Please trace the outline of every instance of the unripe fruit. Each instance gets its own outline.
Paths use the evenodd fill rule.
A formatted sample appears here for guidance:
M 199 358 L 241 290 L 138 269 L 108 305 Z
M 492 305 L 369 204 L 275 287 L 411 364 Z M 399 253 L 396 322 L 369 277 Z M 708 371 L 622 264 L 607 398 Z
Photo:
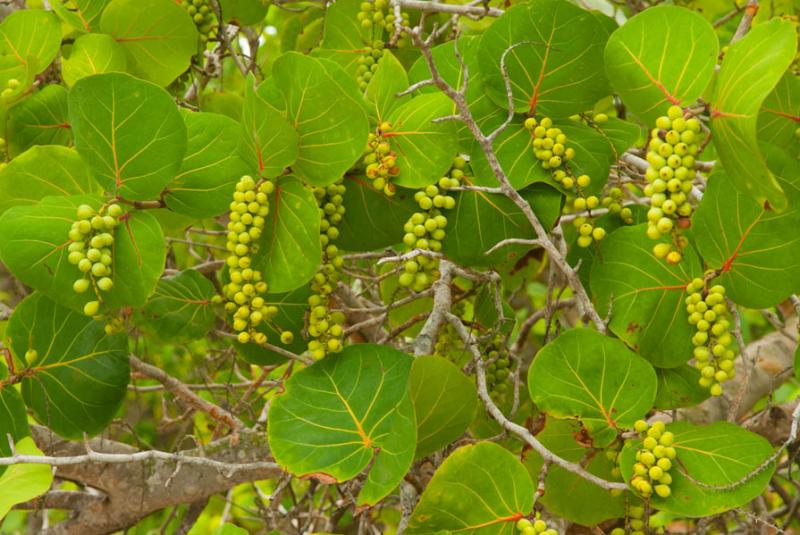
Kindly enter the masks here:
M 99 311 L 100 305 L 99 301 L 88 301 L 84 306 L 83 311 L 86 316 L 96 316 Z

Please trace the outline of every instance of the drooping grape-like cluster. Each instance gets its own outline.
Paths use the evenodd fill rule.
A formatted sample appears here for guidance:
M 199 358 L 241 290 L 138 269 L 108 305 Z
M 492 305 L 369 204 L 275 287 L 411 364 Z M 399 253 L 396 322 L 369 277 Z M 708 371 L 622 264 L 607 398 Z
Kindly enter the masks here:
M 263 297 L 267 290 L 267 284 L 263 279 L 263 275 L 258 269 L 253 269 L 251 255 L 257 252 L 257 240 L 261 236 L 265 222 L 265 218 L 269 212 L 268 197 L 274 190 L 275 184 L 268 180 L 257 182 L 251 176 L 245 175 L 237 182 L 230 206 L 230 220 L 227 226 L 228 231 L 226 248 L 230 253 L 227 259 L 229 282 L 222 287 L 226 299 L 225 310 L 233 316 L 232 326 L 240 343 L 254 342 L 263 345 L 267 340 L 267 335 L 257 329 L 262 323 L 275 317 L 278 311 L 277 307 L 267 305 Z
M 117 204 L 112 204 L 97 211 L 89 205 L 83 204 L 77 207 L 76 220 L 69 231 L 68 262 L 76 266 L 83 275 L 73 283 L 73 290 L 77 293 L 83 293 L 92 288 L 97 298 L 86 303 L 83 310 L 86 315 L 93 317 L 98 315 L 102 301 L 101 292 L 109 292 L 114 286 L 112 274 L 114 231 L 123 212 L 122 208 Z
M 481 353 L 484 360 L 489 363 L 486 367 L 486 377 L 487 389 L 492 398 L 499 402 L 504 401 L 505 395 L 509 392 L 510 388 L 509 380 L 511 376 L 512 369 L 512 365 L 508 350 L 505 345 L 503 337 L 497 333 L 486 345 Z
M 359 88 L 362 92 L 366 90 L 369 83 L 378 67 L 381 60 L 385 54 L 386 50 L 382 41 L 376 39 L 371 46 L 367 46 L 363 54 L 358 58 L 357 77 L 357 81 Z
M 631 531 L 626 532 L 626 529 L 621 527 L 615 528 L 611 531 L 611 535 L 626 535 L 627 532 L 631 535 L 645 535 L 644 526 L 644 518 L 645 510 L 643 506 L 628 505 L 626 508 L 626 512 L 627 524 Z
M 632 210 L 628 207 L 624 207 L 622 204 L 623 198 L 623 192 L 621 188 L 617 187 L 612 187 L 607 190 L 606 194 L 601 201 L 602 206 L 608 209 L 609 213 L 618 215 L 624 224 L 630 224 L 634 223 Z
M 516 526 L 521 535 L 558 535 L 557 530 L 548 527 L 547 523 L 543 520 L 539 519 L 534 520 L 533 522 L 525 518 L 523 518 L 517 521 Z
M 631 480 L 631 486 L 645 498 L 649 498 L 654 493 L 663 498 L 670 496 L 672 478 L 669 472 L 677 455 L 675 448 L 673 447 L 674 437 L 673 433 L 665 430 L 665 423 L 657 421 L 650 425 L 644 420 L 639 420 L 634 424 L 634 428 L 642 438 L 642 448 L 636 452 L 636 462 L 633 467 L 633 476 Z
M 363 28 L 372 30 L 372 38 L 378 38 L 385 32 L 390 35 L 394 33 L 396 17 L 393 11 L 388 11 L 388 4 L 387 0 L 368 0 L 360 3 L 360 10 L 357 15 L 357 19 Z M 397 47 L 404 47 L 407 43 L 407 36 L 404 31 L 398 36 Z M 409 22 L 409 18 L 406 13 L 402 13 L 402 25 L 408 28 Z
M 692 339 L 694 347 L 695 367 L 701 372 L 700 385 L 709 389 L 714 397 L 722 394 L 722 383 L 735 376 L 734 352 L 730 347 L 733 342 L 732 336 L 729 332 L 730 325 L 729 312 L 724 300 L 725 288 L 719 284 L 706 289 L 706 281 L 696 277 L 686 288 L 688 295 L 685 300 L 689 323 L 696 329 Z
M 319 205 L 321 218 L 320 237 L 323 252 L 322 265 L 312 280 L 311 288 L 314 293 L 309 298 L 308 334 L 312 337 L 308 344 L 309 352 L 314 359 L 319 360 L 328 354 L 341 351 L 342 347 L 343 325 L 345 318 L 341 312 L 330 310 L 328 304 L 331 294 L 335 291 L 343 261 L 334 242 L 339 236 L 338 226 L 341 222 L 345 213 L 343 202 L 346 188 L 342 180 L 328 186 L 314 188 L 314 193 Z
M 181 0 L 181 6 L 191 17 L 200 35 L 200 40 L 203 45 L 216 38 L 218 29 L 218 20 L 210 1 L 211 0 Z
M 391 178 L 398 175 L 400 170 L 397 164 L 397 154 L 392 148 L 388 140 L 393 129 L 393 124 L 383 121 L 375 133 L 369 133 L 367 145 L 363 161 L 367 178 L 371 179 L 374 189 L 381 191 L 388 196 L 394 196 L 396 189 L 390 181 Z
M 448 194 L 448 190 L 460 186 L 466 164 L 464 158 L 456 157 L 449 175 L 441 178 L 437 185 L 430 185 L 416 192 L 414 198 L 421 210 L 415 212 L 405 224 L 403 241 L 407 252 L 417 249 L 437 252 L 441 251 L 443 240 L 446 234 L 447 219 L 444 214 L 444 210 L 449 210 L 455 207 L 455 198 Z M 403 271 L 399 277 L 399 284 L 404 287 L 408 287 L 418 292 L 428 288 L 438 277 L 439 259 L 419 255 L 404 262 Z
M 656 127 L 652 130 L 647 155 L 648 167 L 644 175 L 648 182 L 643 191 L 651 200 L 651 207 L 647 215 L 648 223 L 647 236 L 657 241 L 665 235 L 673 235 L 672 243 L 659 243 L 654 246 L 653 251 L 656 256 L 674 264 L 680 262 L 682 258 L 681 252 L 688 242 L 682 233 L 689 225 L 693 208 L 689 200 L 696 174 L 695 167 L 695 157 L 699 150 L 700 133 L 701 127 L 697 118 L 684 119 L 682 108 L 678 106 L 671 106 L 666 114 L 656 119 Z

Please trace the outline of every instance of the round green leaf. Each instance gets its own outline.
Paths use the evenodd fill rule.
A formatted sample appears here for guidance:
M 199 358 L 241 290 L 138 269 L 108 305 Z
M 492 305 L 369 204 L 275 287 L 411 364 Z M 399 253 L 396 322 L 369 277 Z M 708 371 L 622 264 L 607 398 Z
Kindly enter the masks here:
M 610 92 L 603 70 L 603 50 L 608 35 L 597 18 L 589 12 L 570 3 L 559 0 L 533 0 L 508 10 L 490 26 L 481 39 L 479 54 L 479 63 L 486 90 L 494 102 L 504 108 L 507 106 L 507 94 L 501 70 L 501 58 L 510 47 L 514 46 L 506 55 L 505 62 L 511 84 L 514 110 L 548 116 L 565 117 L 591 108 L 596 101 Z
M 448 220 L 447 235 L 443 243 L 443 254 L 459 264 L 478 267 L 492 266 L 515 261 L 531 246 L 516 245 L 506 246 L 488 255 L 484 254 L 500 241 L 511 238 L 535 239 L 535 232 L 525 216 L 515 203 L 503 195 L 482 192 L 464 191 L 457 194 L 455 208 L 447 214 Z M 545 227 L 550 229 L 559 215 L 561 206 L 561 193 L 546 184 L 534 184 L 521 193 Z
M 42 90 L 35 93 L 14 106 L 8 111 L 8 134 L 7 139 L 9 156 L 16 157 L 35 145 L 70 145 L 72 136 L 68 119 L 67 92 L 63 87 L 56 85 L 47 85 Z
M 84 78 L 77 82 L 69 94 L 69 110 L 77 150 L 90 167 L 95 171 L 97 179 L 106 190 L 134 200 L 144 200 L 157 197 L 178 171 L 186 148 L 186 127 L 172 99 L 166 91 L 152 84 L 121 73 L 107 73 Z
M 617 229 L 600 243 L 600 257 L 593 262 L 591 274 L 591 287 L 597 309 L 605 312 L 612 303 L 610 330 L 632 348 L 657 366 L 666 368 L 677 367 L 691 358 L 693 347 L 691 343 L 692 327 L 688 322 L 685 310 L 685 285 L 695 277 L 702 276 L 703 271 L 697 255 L 691 247 L 684 248 L 682 261 L 675 266 L 655 257 L 651 250 L 656 242 L 646 237 L 645 224 Z
M 67 85 L 72 86 L 80 79 L 87 76 L 109 72 L 125 72 L 127 64 L 125 48 L 109 35 L 92 33 L 83 35 L 77 39 L 69 50 L 69 54 L 62 59 L 62 75 Z
M 232 20 L 242 25 L 255 25 L 262 21 L 267 12 L 269 5 L 261 0 L 220 0 L 220 6 L 225 20 L 230 21 Z
M 201 338 L 212 329 L 215 319 L 215 312 L 211 300 L 216 293 L 213 284 L 198 271 L 189 269 L 170 277 L 163 278 L 159 281 L 154 294 L 143 310 L 143 315 L 149 326 L 164 340 L 191 340 Z
M 614 496 L 608 491 L 553 463 L 549 468 L 545 482 L 546 492 L 540 497 L 540 502 L 552 513 L 581 525 L 592 526 L 610 519 L 625 516 L 625 495 Z M 575 438 L 582 436 L 580 424 L 574 421 L 548 418 L 544 428 L 536 437 L 548 450 L 571 462 L 582 464 L 588 472 L 608 481 L 618 481 L 611 471 L 615 468 L 615 463 L 609 460 L 603 450 L 589 450 L 586 444 L 579 443 Z M 524 464 L 532 478 L 537 480 L 544 460 L 534 451 L 530 451 Z
M 49 490 L 54 478 L 53 468 L 45 464 L 17 464 L 9 467 L 0 478 L 0 487 L 4 489 L 0 496 L 0 519 L 6 516 L 14 505 L 31 500 L 43 494 Z M 15 451 L 21 455 L 42 456 L 43 454 L 36 446 L 32 438 L 26 437 L 15 443 Z
M 447 359 L 436 356 L 422 356 L 415 359 L 411 369 L 409 380 L 409 389 L 416 416 L 417 428 L 417 442 L 415 458 L 420 459 L 451 443 L 462 435 L 474 418 L 477 405 L 477 395 L 475 385 L 462 373 L 460 369 Z
M 757 138 L 759 142 L 780 147 L 796 157 L 800 151 L 800 138 L 795 133 L 800 116 L 800 78 L 788 71 L 774 89 L 764 101 L 758 117 L 758 125 Z
M 33 147 L 12 160 L 0 172 L 0 213 L 14 206 L 35 204 L 47 196 L 72 195 L 99 193 L 99 187 L 78 154 L 72 149 L 56 145 L 44 145 Z
M 333 64 L 294 52 L 289 52 L 278 58 L 273 65 L 273 79 L 285 100 L 288 119 L 299 135 L 299 150 L 297 159 L 292 168 L 299 177 L 313 185 L 326 185 L 335 182 L 357 161 L 366 146 L 368 130 L 368 120 L 361 103 L 352 96 L 357 93 L 354 81 L 348 80 L 352 87 L 347 88 L 340 85 L 340 79 L 331 75 L 328 71 Z
M 528 373 L 528 386 L 531 398 L 542 411 L 558 418 L 579 418 L 592 436 L 595 446 L 604 447 L 614 440 L 619 431 L 630 427 L 650 410 L 656 395 L 657 381 L 654 369 L 648 362 L 628 349 L 622 342 L 588 329 L 576 328 L 565 332 L 538 352 Z
M 250 76 L 245 83 L 244 100 L 241 120 L 243 128 L 243 140 L 247 164 L 254 169 L 258 169 L 261 175 L 267 177 L 277 176 L 296 161 L 298 154 L 298 136 L 293 126 L 284 118 L 283 114 L 270 103 L 268 93 L 272 86 L 269 82 L 263 83 L 256 89 L 254 77 Z
M 321 249 L 319 236 L 320 220 L 318 204 L 312 192 L 293 176 L 281 177 L 269 201 L 270 211 L 266 219 L 262 236 L 256 242 L 259 247 L 258 252 L 253 254 L 253 268 L 261 270 L 270 292 L 281 293 L 294 289 L 306 283 L 313 277 L 321 262 Z
M 710 266 L 722 270 L 722 276 L 718 279 L 735 303 L 752 308 L 766 308 L 776 304 L 800 289 L 800 240 L 786 238 L 795 235 L 800 225 L 800 167 L 795 159 L 784 154 L 783 158 L 789 168 L 783 173 L 789 180 L 778 179 L 790 202 L 789 208 L 781 214 L 765 209 L 751 197 L 731 187 L 730 175 L 723 171 L 715 172 L 709 179 L 703 200 L 692 218 L 695 241 L 699 251 Z
M 38 290 L 65 307 L 81 311 L 85 303 L 96 298 L 90 291 L 79 295 L 73 291 L 72 284 L 80 275 L 78 269 L 67 261 L 68 234 L 76 215 L 77 206 L 86 203 L 97 209 L 103 203 L 99 197 L 82 196 L 78 197 L 48 197 L 33 205 L 12 207 L 0 216 L 0 232 L 4 239 L 0 241 L 0 259 L 20 281 Z M 134 212 L 123 216 L 123 222 L 115 230 L 115 241 L 113 247 L 113 290 L 103 293 L 104 303 L 113 308 L 127 306 L 139 307 L 144 305 L 154 289 L 163 270 L 166 253 L 166 246 L 159 222 L 150 213 Z
M 737 481 L 758 467 L 769 458 L 773 451 L 768 441 L 762 437 L 728 422 L 716 422 L 710 425 L 695 425 L 685 422 L 676 422 L 667 425 L 667 430 L 675 434 L 674 444 L 677 454 L 677 458 L 670 473 L 673 479 L 670 487 L 672 492 L 669 498 L 651 497 L 651 503 L 654 508 L 682 516 L 699 517 L 715 515 L 750 502 L 764 491 L 774 471 L 774 465 L 769 466 L 755 477 L 731 491 L 704 487 L 691 482 L 686 476 L 707 485 L 723 486 Z M 620 468 L 626 480 L 631 480 L 636 450 L 641 447 L 641 440 L 627 441 L 620 459 Z
M 7 56 L 13 56 L 17 62 L 24 64 L 31 62 L 29 69 L 33 74 L 37 74 L 44 70 L 57 56 L 61 42 L 61 33 L 58 19 L 53 13 L 40 9 L 24 9 L 14 11 L 4 18 L 0 26 L 0 54 Z
M 366 51 L 366 46 L 372 44 L 371 30 L 363 28 L 357 17 L 361 4 L 360 0 L 338 0 L 328 6 L 325 13 L 322 39 L 319 50 L 313 52 L 321 57 L 325 57 L 337 63 L 349 73 L 355 77 L 359 56 Z
M 742 192 L 755 197 L 760 202 L 768 201 L 772 207 L 780 211 L 788 208 L 787 200 L 779 184 L 768 168 L 759 150 L 757 134 L 758 113 L 762 103 L 776 86 L 795 56 L 797 36 L 794 24 L 786 20 L 775 19 L 756 26 L 743 38 L 733 44 L 727 52 L 716 80 L 712 101 L 712 137 L 719 159 L 729 175 L 732 185 Z
M 32 410 L 37 420 L 65 438 L 80 439 L 84 433 L 94 435 L 103 431 L 116 414 L 125 395 L 129 377 L 129 367 L 127 353 L 127 336 L 123 334 L 106 335 L 104 323 L 58 305 L 40 293 L 34 293 L 18 305 L 9 321 L 6 335 L 16 356 L 24 362 L 24 355 L 30 348 L 37 351 L 39 359 L 25 369 L 22 384 L 22 394 L 26 403 Z
M 365 91 L 365 97 L 369 103 L 369 108 L 373 116 L 377 118 L 378 123 L 388 116 L 400 105 L 410 100 L 409 94 L 399 97 L 395 96 L 409 87 L 409 82 L 405 69 L 398 59 L 397 59 L 387 48 L 383 56 L 379 61 L 378 66 L 369 82 Z
M 515 455 L 496 444 L 489 442 L 481 442 L 476 444 L 464 446 L 453 452 L 437 470 L 426 488 L 413 512 L 405 533 L 409 535 L 433 535 L 443 533 L 496 534 L 512 534 L 516 532 L 515 522 L 530 512 L 533 505 L 534 483 Z
M 112 0 L 104 10 L 100 22 L 100 28 L 102 32 L 111 36 L 124 48 L 127 55 L 127 64 L 131 73 L 143 79 L 150 81 L 163 87 L 169 84 L 189 67 L 191 58 L 197 51 L 198 33 L 190 16 L 180 5 L 172 0 Z
M 8 375 L 5 364 L 0 364 L 0 456 L 4 457 L 12 454 L 8 436 L 15 442 L 31 434 L 30 433 L 25 406 L 19 393 L 15 387 L 4 382 Z M 0 476 L 7 470 L 3 465 L 0 469 Z
M 665 114 L 668 107 L 672 104 L 690 105 L 709 84 L 716 64 L 718 52 L 718 41 L 713 28 L 702 16 L 688 9 L 672 6 L 657 6 L 642 11 L 617 29 L 608 40 L 605 51 L 605 67 L 610 81 L 629 109 L 644 119 L 648 123 L 654 123 L 657 117 Z
M 419 207 L 413 199 L 412 191 L 404 188 L 398 188 L 395 195 L 390 197 L 374 189 L 368 179 L 346 175 L 345 180 L 346 191 L 344 198 L 345 216 L 339 226 L 340 234 L 335 244 L 341 249 L 351 251 L 370 251 L 391 246 L 400 242 L 403 236 L 398 232 Z
M 77 31 L 86 32 L 99 31 L 100 15 L 110 0 L 53 0 L 49 2 L 53 10 L 61 20 Z
M 326 482 L 342 482 L 353 478 L 372 463 L 367 480 L 358 497 L 358 504 L 375 504 L 398 484 L 412 463 L 416 438 L 413 408 L 408 395 L 407 385 L 412 358 L 388 346 L 361 344 L 347 347 L 341 353 L 332 355 L 294 374 L 284 383 L 285 391 L 273 400 L 268 414 L 268 432 L 271 448 L 277 462 L 295 475 L 316 478 Z
M 187 112 L 183 114 L 188 136 L 186 153 L 177 176 L 168 184 L 164 198 L 167 205 L 171 210 L 191 217 L 202 218 L 217 216 L 227 210 L 235 184 L 240 178 L 251 170 L 240 155 L 239 146 L 240 125 L 229 117 L 212 113 L 198 112 Z
M 654 405 L 656 409 L 667 410 L 695 406 L 709 397 L 709 390 L 699 385 L 700 374 L 698 370 L 687 365 L 669 369 L 655 368 L 658 379 L 658 388 Z

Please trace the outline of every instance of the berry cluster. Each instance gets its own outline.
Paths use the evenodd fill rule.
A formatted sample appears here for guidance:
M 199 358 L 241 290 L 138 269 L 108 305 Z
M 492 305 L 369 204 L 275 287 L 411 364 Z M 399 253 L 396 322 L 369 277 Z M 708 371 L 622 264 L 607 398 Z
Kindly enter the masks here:
M 626 507 L 626 516 L 628 520 L 627 523 L 630 531 L 626 532 L 626 529 L 621 527 L 615 528 L 611 531 L 611 535 L 626 535 L 627 532 L 631 535 L 645 535 L 644 526 L 644 515 L 645 511 L 643 506 L 636 506 L 630 505 Z
M 383 41 L 377 40 L 372 43 L 372 46 L 367 46 L 363 55 L 358 58 L 357 77 L 357 81 L 360 91 L 365 91 L 373 75 L 378 68 L 380 61 L 386 53 Z
M 448 222 L 442 211 L 455 208 L 455 198 L 446 193 L 452 188 L 460 186 L 466 164 L 464 158 L 456 157 L 449 175 L 441 178 L 437 185 L 430 185 L 416 192 L 414 198 L 421 210 L 415 212 L 405 224 L 403 242 L 406 246 L 406 251 L 417 249 L 437 252 L 441 250 L 446 228 Z M 418 292 L 428 288 L 438 277 L 438 260 L 420 255 L 404 261 L 403 267 L 404 271 L 399 277 L 399 284 L 404 287 L 408 287 Z
M 375 133 L 369 133 L 367 145 L 363 161 L 367 178 L 371 179 L 374 189 L 381 191 L 388 196 L 394 196 L 396 189 L 394 185 L 389 182 L 391 178 L 398 175 L 400 170 L 397 164 L 397 154 L 392 149 L 388 141 L 393 128 L 391 123 L 384 121 L 379 126 Z
M 76 215 L 78 220 L 73 223 L 68 235 L 71 242 L 68 247 L 68 262 L 77 266 L 82 275 L 73 284 L 73 288 L 76 293 L 85 293 L 91 286 L 98 299 L 87 302 L 84 307 L 84 313 L 88 316 L 97 316 L 102 302 L 101 293 L 110 291 L 114 285 L 112 274 L 113 253 L 111 249 L 114 243 L 113 233 L 123 212 L 122 208 L 116 203 L 95 211 L 90 205 L 82 204 L 77 208 Z
M 732 337 L 728 330 L 730 326 L 727 307 L 724 300 L 725 288 L 719 284 L 707 289 L 704 279 L 696 278 L 686 288 L 688 296 L 685 300 L 689 323 L 695 327 L 696 331 L 691 339 L 694 347 L 695 366 L 701 373 L 700 383 L 703 387 L 708 388 L 714 397 L 722 394 L 721 383 L 735 377 L 734 352 L 730 347 L 733 341 Z
M 371 0 L 360 3 L 360 10 L 357 16 L 359 22 L 364 29 L 372 30 L 373 37 L 379 37 L 384 31 L 389 35 L 393 34 L 396 18 L 393 12 L 387 12 L 388 4 L 387 0 Z M 407 37 L 404 31 L 398 38 L 397 43 L 398 48 L 407 45 Z M 402 25 L 407 27 L 409 24 L 408 14 L 402 13 Z
M 617 187 L 612 187 L 607 190 L 607 195 L 602 198 L 601 203 L 603 207 L 607 208 L 610 214 L 617 214 L 624 224 L 632 224 L 634 220 L 632 210 L 628 207 L 622 207 L 623 196 L 623 192 L 621 188 Z
M 181 0 L 181 6 L 192 18 L 200 35 L 201 42 L 204 46 L 207 42 L 215 39 L 218 31 L 218 20 L 211 4 L 210 0 Z
M 236 332 L 240 343 L 254 342 L 260 344 L 266 343 L 267 338 L 265 334 L 257 330 L 258 326 L 276 316 L 278 311 L 276 306 L 267 306 L 263 297 L 267 290 L 267 285 L 260 271 L 251 267 L 252 260 L 250 255 L 257 252 L 258 246 L 256 242 L 262 233 L 266 217 L 269 211 L 268 197 L 275 189 L 274 183 L 268 180 L 257 183 L 252 177 L 245 175 L 237 182 L 230 207 L 230 220 L 227 226 L 228 231 L 226 248 L 231 253 L 227 258 L 229 282 L 223 286 L 223 292 L 227 300 L 225 307 L 226 312 L 233 315 L 232 327 Z
M 695 118 L 684 119 L 682 109 L 678 106 L 671 106 L 666 115 L 658 118 L 648 146 L 647 159 L 649 165 L 644 175 L 648 182 L 643 191 L 651 200 L 651 207 L 647 214 L 648 222 L 647 236 L 656 241 L 666 234 L 673 234 L 673 243 L 660 243 L 654 246 L 653 251 L 656 256 L 674 264 L 680 262 L 682 258 L 681 252 L 688 242 L 682 234 L 683 230 L 689 226 L 693 208 L 689 201 L 689 197 L 696 174 L 695 167 L 695 157 L 699 149 L 700 122 Z
M 633 467 L 634 474 L 631 480 L 631 486 L 645 498 L 649 498 L 654 492 L 663 499 L 671 495 L 670 485 L 672 481 L 669 471 L 676 456 L 676 450 L 672 445 L 675 437 L 671 432 L 665 431 L 665 424 L 658 420 L 650 426 L 644 420 L 640 420 L 635 423 L 634 428 L 642 436 L 642 448 L 636 452 L 636 462 Z
M 557 530 L 548 527 L 546 522 L 540 519 L 537 519 L 532 522 L 525 518 L 523 518 L 517 521 L 516 526 L 520 533 L 520 535 L 556 535 L 558 534 Z
M 333 243 L 339 236 L 338 226 L 342 221 L 345 211 L 343 200 L 346 188 L 342 180 L 329 186 L 314 188 L 314 193 L 319 205 L 321 221 L 320 230 L 320 239 L 323 250 L 322 266 L 312 279 L 311 288 L 314 293 L 308 299 L 310 309 L 307 330 L 312 339 L 308 342 L 308 348 L 313 358 L 319 360 L 328 354 L 342 351 L 342 342 L 344 317 L 343 313 L 330 311 L 328 304 L 331 294 L 335 291 L 339 276 L 339 271 L 343 264 L 343 258 L 339 255 L 338 248 Z
M 18 79 L 12 78 L 7 81 L 6 86 L 0 93 L 0 97 L 5 98 L 9 98 L 13 95 L 15 90 L 19 87 L 20 83 Z
M 509 389 L 509 379 L 512 369 L 509 353 L 500 334 L 496 334 L 486 345 L 482 353 L 483 359 L 489 363 L 486 369 L 486 375 L 487 389 L 490 395 L 497 401 L 502 401 Z

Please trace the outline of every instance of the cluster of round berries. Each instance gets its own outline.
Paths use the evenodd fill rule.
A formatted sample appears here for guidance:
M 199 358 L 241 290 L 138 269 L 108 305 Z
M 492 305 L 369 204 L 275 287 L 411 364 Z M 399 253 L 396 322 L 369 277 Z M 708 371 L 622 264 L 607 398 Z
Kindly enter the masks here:
M 628 207 L 622 207 L 623 196 L 623 192 L 621 188 L 617 187 L 612 187 L 607 190 L 607 195 L 603 197 L 601 203 L 603 207 L 607 208 L 610 214 L 617 214 L 625 224 L 632 224 L 634 220 L 632 210 Z
M 360 3 L 360 10 L 356 17 L 363 29 L 371 29 L 374 37 L 381 35 L 383 31 L 393 34 L 396 18 L 393 12 L 387 14 L 388 0 L 371 0 Z M 407 45 L 407 37 L 404 31 L 399 37 L 397 41 L 397 46 L 400 47 Z M 402 17 L 402 25 L 407 27 L 409 24 L 409 18 L 407 14 L 403 12 Z
M 14 93 L 17 88 L 19 88 L 20 82 L 16 78 L 12 78 L 7 81 L 6 86 L 0 93 L 0 97 L 5 99 L 6 98 L 10 98 Z
M 517 521 L 516 526 L 521 535 L 558 535 L 557 530 L 548 527 L 546 522 L 540 519 L 537 519 L 532 522 L 525 518 L 523 518 Z
M 414 198 L 421 210 L 414 213 L 405 224 L 403 241 L 407 252 L 416 249 L 440 252 L 443 240 L 446 234 L 445 229 L 449 222 L 442 211 L 454 208 L 456 203 L 455 198 L 447 193 L 451 188 L 460 186 L 466 164 L 463 158 L 457 157 L 449 174 L 441 178 L 437 185 L 430 185 L 416 192 Z M 404 287 L 409 287 L 417 292 L 427 289 L 438 277 L 438 259 L 419 255 L 404 262 L 403 267 L 404 271 L 399 277 L 399 284 Z
M 314 193 L 319 205 L 321 218 L 320 239 L 323 250 L 322 266 L 312 279 L 311 288 L 314 293 L 308 299 L 310 309 L 307 330 L 312 339 L 308 342 L 308 348 L 313 358 L 319 360 L 329 353 L 339 352 L 342 348 L 343 325 L 345 317 L 341 312 L 331 312 L 328 306 L 330 295 L 335 291 L 343 261 L 336 246 L 332 242 L 338 238 L 339 234 L 338 226 L 342 221 L 345 211 L 343 199 L 346 189 L 342 179 L 336 183 L 323 187 L 314 187 Z
M 251 268 L 252 260 L 250 255 L 257 252 L 258 246 L 256 242 L 261 236 L 265 222 L 265 218 L 269 212 L 268 197 L 274 190 L 274 183 L 268 180 L 257 183 L 252 177 L 244 175 L 236 185 L 230 208 L 226 248 L 230 253 L 227 259 L 229 282 L 222 287 L 226 300 L 225 311 L 233 315 L 232 327 L 236 332 L 240 343 L 254 342 L 260 344 L 266 343 L 266 335 L 256 329 L 264 322 L 277 316 L 277 307 L 267 305 L 263 297 L 267 290 L 261 271 Z
M 611 535 L 645 535 L 644 526 L 644 516 L 645 510 L 643 506 L 636 506 L 630 505 L 626 507 L 627 524 L 631 531 L 627 532 L 625 528 L 619 527 L 615 528 L 611 531 Z
M 114 243 L 113 233 L 123 212 L 122 208 L 116 203 L 95 211 L 90 205 L 82 204 L 77 208 L 76 215 L 78 220 L 73 223 L 68 235 L 71 242 L 68 246 L 68 262 L 77 266 L 82 276 L 73 283 L 73 288 L 76 293 L 84 293 L 92 286 L 98 299 L 87 302 L 84 307 L 84 313 L 88 316 L 97 317 L 102 300 L 99 292 L 108 292 L 113 288 L 112 271 L 113 253 L 111 248 Z
M 365 171 L 367 178 L 371 179 L 373 188 L 379 191 L 383 191 L 387 196 L 394 196 L 396 189 L 394 185 L 389 182 L 391 178 L 398 175 L 400 170 L 396 164 L 398 155 L 392 149 L 388 141 L 389 134 L 393 131 L 393 125 L 385 121 L 379 125 L 376 133 L 369 133 L 367 145 L 363 162 L 366 166 Z
M 693 208 L 689 201 L 689 197 L 696 174 L 695 167 L 695 157 L 699 149 L 700 122 L 695 118 L 684 119 L 682 109 L 678 106 L 670 106 L 666 116 L 658 117 L 648 145 L 647 160 L 649 165 L 645 173 L 647 183 L 643 193 L 651 198 L 651 207 L 647 215 L 648 223 L 647 236 L 656 241 L 666 234 L 673 234 L 673 243 L 660 243 L 654 246 L 653 251 L 658 258 L 666 258 L 669 263 L 679 263 L 682 258 L 681 252 L 688 242 L 682 234 L 683 230 L 689 226 Z
M 360 91 L 365 91 L 373 75 L 378 68 L 379 63 L 386 52 L 383 41 L 377 40 L 372 43 L 372 46 L 367 46 L 363 54 L 358 58 L 357 77 L 357 81 Z
M 733 341 L 731 334 L 728 332 L 730 324 L 728 317 L 729 312 L 724 300 L 725 288 L 717 284 L 707 290 L 703 279 L 695 278 L 686 288 L 688 296 L 685 300 L 689 323 L 697 329 L 691 340 L 694 346 L 695 367 L 701 372 L 700 385 L 709 389 L 714 397 L 722 394 L 721 383 L 735 377 L 734 352 L 730 347 Z
M 567 173 L 562 171 L 563 175 L 557 173 L 565 163 L 573 158 L 575 154 L 574 149 L 566 146 L 567 136 L 558 128 L 553 127 L 553 122 L 549 117 L 545 117 L 538 121 L 533 117 L 528 117 L 524 123 L 524 127 L 529 131 L 533 137 L 532 145 L 534 154 L 541 162 L 542 168 L 552 170 L 555 178 L 567 188 L 571 188 L 573 184 Z M 569 179 L 565 185 L 564 179 Z
M 183 8 L 192 18 L 200 35 L 200 39 L 203 45 L 216 38 L 218 27 L 218 20 L 211 4 L 209 0 L 182 0 L 180 3 Z
M 500 334 L 496 334 L 486 345 L 482 353 L 483 359 L 489 363 L 486 369 L 486 377 L 487 389 L 490 395 L 497 401 L 503 401 L 505 396 L 509 391 L 509 379 L 512 369 L 509 353 Z
M 642 436 L 642 448 L 636 452 L 636 462 L 633 467 L 634 474 L 631 480 L 631 486 L 645 498 L 649 498 L 654 492 L 663 499 L 671 495 L 670 485 L 672 481 L 669 471 L 676 456 L 676 449 L 672 446 L 674 439 L 673 433 L 666 431 L 664 422 L 655 421 L 651 427 L 643 420 L 638 420 L 634 425 L 634 429 Z

